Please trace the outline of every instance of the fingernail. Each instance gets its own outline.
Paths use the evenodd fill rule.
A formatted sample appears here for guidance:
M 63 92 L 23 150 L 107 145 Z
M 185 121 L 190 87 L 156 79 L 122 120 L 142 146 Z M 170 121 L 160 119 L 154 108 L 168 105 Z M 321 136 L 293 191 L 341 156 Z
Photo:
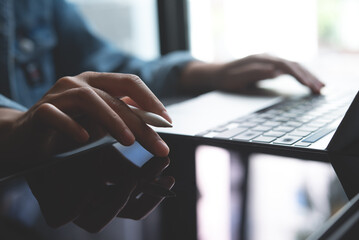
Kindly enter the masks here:
M 133 144 L 135 140 L 135 138 L 131 131 L 128 129 L 124 129 L 124 130 L 120 136 L 121 141 L 120 142 L 125 145 L 128 146 Z
M 78 141 L 82 143 L 86 142 L 89 138 L 90 137 L 88 133 L 85 129 L 81 129 L 81 130 L 78 136 L 77 137 Z
M 159 156 L 167 156 L 169 152 L 169 148 L 167 144 L 162 140 L 158 140 L 155 147 L 156 152 L 160 154 Z

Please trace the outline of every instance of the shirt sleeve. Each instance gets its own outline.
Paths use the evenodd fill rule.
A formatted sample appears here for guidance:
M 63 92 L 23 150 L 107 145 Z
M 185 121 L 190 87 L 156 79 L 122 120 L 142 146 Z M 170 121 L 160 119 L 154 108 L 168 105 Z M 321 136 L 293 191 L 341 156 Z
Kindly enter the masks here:
M 123 67 L 116 68 L 118 72 L 126 72 L 133 73 L 141 77 L 141 78 L 158 97 L 169 97 L 181 94 L 182 93 L 180 83 L 179 85 L 182 69 L 190 62 L 195 60 L 188 52 L 182 51 L 177 52 L 173 52 L 152 61 L 133 60 L 132 63 L 123 68 Z
M 11 100 L 0 94 L 0 108 L 10 108 L 22 111 L 26 111 L 27 109 L 27 108 Z
M 187 52 L 175 52 L 151 61 L 145 61 L 118 49 L 108 42 L 99 37 L 87 24 L 77 10 L 75 6 L 62 0 L 57 0 L 57 4 L 54 8 L 55 14 L 54 13 L 55 26 L 58 38 L 58 45 L 55 50 L 55 58 L 58 78 L 67 75 L 76 75 L 82 72 L 87 71 L 109 72 L 113 71 L 136 74 L 144 81 L 155 94 L 160 97 L 172 96 L 181 92 L 179 86 L 179 82 L 181 71 L 189 62 L 195 59 Z

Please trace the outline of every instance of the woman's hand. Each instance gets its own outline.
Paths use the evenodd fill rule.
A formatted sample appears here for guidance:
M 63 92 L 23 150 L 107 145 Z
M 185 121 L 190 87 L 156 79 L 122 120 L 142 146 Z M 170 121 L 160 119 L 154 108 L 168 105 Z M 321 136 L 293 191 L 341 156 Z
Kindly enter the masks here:
M 240 91 L 252 85 L 261 80 L 273 78 L 283 74 L 288 74 L 296 78 L 299 82 L 308 87 L 313 91 L 311 92 L 318 94 L 324 85 L 321 81 L 306 69 L 299 64 L 295 62 L 272 56 L 264 54 L 259 54 L 257 55 L 252 55 L 241 59 L 226 63 L 220 64 L 210 64 L 199 62 L 192 62 L 186 67 L 181 78 L 183 88 L 189 91 L 197 90 L 200 91 L 216 90 L 235 91 Z
M 130 145 L 136 140 L 155 156 L 168 156 L 169 149 L 162 139 L 136 115 L 128 107 L 126 102 L 135 104 L 143 109 L 160 115 L 166 119 L 171 121 L 163 105 L 138 76 L 127 74 L 86 72 L 73 77 L 64 77 L 58 80 L 54 86 L 32 107 L 26 113 L 4 108 L 0 109 L 0 129 L 3 134 L 0 138 L 0 155 L 11 163 L 17 163 L 33 161 L 75 147 L 101 135 L 110 134 L 118 141 L 124 145 Z

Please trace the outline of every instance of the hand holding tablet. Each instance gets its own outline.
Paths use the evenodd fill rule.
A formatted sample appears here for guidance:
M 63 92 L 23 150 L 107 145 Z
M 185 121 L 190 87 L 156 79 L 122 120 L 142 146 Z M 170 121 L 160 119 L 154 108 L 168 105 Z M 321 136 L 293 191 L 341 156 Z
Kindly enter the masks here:
M 169 157 L 156 157 L 140 145 L 137 141 L 130 146 L 124 146 L 108 135 L 98 140 L 73 150 L 58 154 L 53 158 L 54 162 L 35 174 L 28 174 L 27 179 L 30 187 L 40 206 L 46 220 L 50 226 L 58 227 L 71 221 L 89 232 L 98 232 L 116 216 L 125 218 L 140 219 L 146 216 L 166 197 L 172 197 L 176 194 L 170 190 L 175 182 L 172 176 L 161 176 L 162 171 L 169 165 Z M 169 123 L 154 114 L 145 112 L 142 110 L 130 108 L 147 123 L 159 126 L 165 124 L 167 128 Z

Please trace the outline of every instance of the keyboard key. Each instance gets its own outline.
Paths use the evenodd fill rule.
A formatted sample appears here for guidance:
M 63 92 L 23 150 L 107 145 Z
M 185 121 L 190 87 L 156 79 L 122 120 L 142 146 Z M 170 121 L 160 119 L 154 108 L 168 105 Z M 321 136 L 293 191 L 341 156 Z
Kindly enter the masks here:
M 217 127 L 211 130 L 211 131 L 218 132 L 223 132 L 228 129 L 226 128 L 228 127 L 222 126 L 218 126 L 220 127 Z
M 276 127 L 283 123 L 275 121 L 267 121 L 261 124 L 264 126 Z
M 327 118 L 324 116 L 325 117 L 320 117 L 309 123 L 313 124 L 312 123 L 316 124 L 320 124 L 324 125 L 329 123 L 333 121 L 332 118 Z
M 226 131 L 220 133 L 214 136 L 216 138 L 226 138 L 224 139 L 230 138 L 243 132 L 247 130 L 247 128 L 232 128 L 234 129 L 230 129 Z
M 265 122 L 267 119 L 260 117 L 256 118 L 249 120 L 252 122 L 259 123 L 257 124 Z
M 303 142 L 309 143 L 313 143 L 317 141 L 331 132 L 335 130 L 334 128 L 324 128 L 303 140 Z
M 320 128 L 316 127 L 311 127 L 306 125 L 304 126 L 303 126 L 297 129 L 297 130 L 302 131 L 313 132 L 318 130 Z
M 291 145 L 295 143 L 301 139 L 302 139 L 301 137 L 291 136 L 283 136 L 285 137 L 278 138 L 278 139 L 274 141 L 274 144 Z
M 298 115 L 294 113 L 290 113 L 288 112 L 281 115 L 281 117 L 292 119 L 290 118 L 296 118 Z
M 266 120 L 272 119 L 278 116 L 275 114 L 270 113 L 266 112 L 264 114 L 263 112 L 260 116 L 262 117 L 260 118 L 268 119 Z
M 270 130 L 271 129 L 273 128 L 269 126 L 265 126 L 259 125 L 255 127 L 250 130 L 255 131 L 265 132 Z
M 294 136 L 303 137 L 307 136 L 313 132 L 305 131 L 295 130 L 291 132 L 287 135 L 291 135 Z
M 260 133 L 259 132 L 247 131 L 233 137 L 234 140 L 250 140 L 260 135 Z
M 251 141 L 256 142 L 258 142 L 269 143 L 275 140 L 277 138 L 275 137 L 264 136 L 260 136 L 255 138 Z
M 305 123 L 310 121 L 314 119 L 314 117 L 310 116 L 302 116 L 296 119 L 296 120 L 300 122 Z
M 290 118 L 284 117 L 279 116 L 279 117 L 274 118 L 273 120 L 275 121 L 282 122 L 286 122 L 290 121 Z
M 325 125 L 327 124 L 322 122 L 318 121 L 320 122 L 316 121 L 312 121 L 314 122 L 310 122 L 305 126 L 309 127 L 320 128 L 324 126 Z
M 267 111 L 266 114 L 277 115 L 279 115 L 283 113 L 283 111 L 279 109 L 271 109 Z
M 258 125 L 258 123 L 252 122 L 243 122 L 238 124 L 240 128 L 241 127 L 248 127 L 246 128 L 252 127 L 256 127 L 254 126 Z
M 295 144 L 295 146 L 300 147 L 308 147 L 312 144 L 309 143 L 299 142 Z
M 290 109 L 292 110 L 288 111 L 288 113 L 293 114 L 297 115 L 295 116 L 302 115 L 304 112 L 306 112 L 301 109 Z
M 224 126 L 228 129 L 237 128 L 240 126 L 238 125 L 240 124 L 231 122 L 226 125 Z
M 300 122 L 294 121 L 290 121 L 288 122 L 284 125 L 292 127 L 297 127 L 295 128 L 302 126 L 302 123 Z
M 274 137 L 281 137 L 285 135 L 287 133 L 283 132 L 271 131 L 267 131 L 269 132 L 265 132 L 263 135 L 265 136 Z
M 279 126 L 273 129 L 275 131 L 286 132 L 290 132 L 294 130 L 295 129 L 294 127 L 286 126 Z

